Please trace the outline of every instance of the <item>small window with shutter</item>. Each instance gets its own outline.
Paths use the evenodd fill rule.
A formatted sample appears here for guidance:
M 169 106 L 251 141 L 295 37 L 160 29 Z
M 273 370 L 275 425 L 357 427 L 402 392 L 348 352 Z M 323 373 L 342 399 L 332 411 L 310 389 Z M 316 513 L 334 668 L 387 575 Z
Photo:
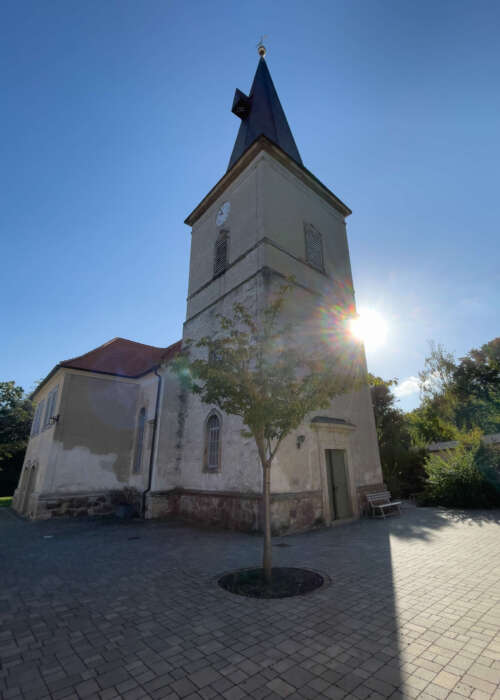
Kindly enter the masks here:
M 48 394 L 44 420 L 43 431 L 52 425 L 51 418 L 55 417 L 55 411 L 57 399 L 58 390 L 58 385 Z
M 221 231 L 218 237 L 215 245 L 214 264 L 214 277 L 218 276 L 226 270 L 228 262 L 229 235 L 227 231 Z
M 310 265 L 321 271 L 324 271 L 322 238 L 321 234 L 310 224 L 305 224 L 304 228 L 305 232 L 305 238 L 306 260 Z
M 45 400 L 43 400 L 37 405 L 33 422 L 32 427 L 31 435 L 36 437 L 40 431 L 41 419 L 45 402 Z

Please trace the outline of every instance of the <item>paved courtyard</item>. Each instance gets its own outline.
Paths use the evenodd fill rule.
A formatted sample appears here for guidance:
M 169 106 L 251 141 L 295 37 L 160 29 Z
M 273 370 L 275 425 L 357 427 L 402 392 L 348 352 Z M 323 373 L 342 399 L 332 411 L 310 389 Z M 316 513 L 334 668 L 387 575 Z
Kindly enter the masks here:
M 310 567 L 330 575 L 331 585 L 307 596 L 278 600 L 254 600 L 229 594 L 216 586 L 215 576 L 231 569 L 260 564 L 260 538 L 236 533 L 206 531 L 163 522 L 67 521 L 31 523 L 23 521 L 6 509 L 0 509 L 0 698 L 37 699 L 81 698 L 107 700 L 114 698 L 138 699 L 281 698 L 439 698 L 500 698 L 500 512 L 467 514 L 407 507 L 401 518 L 356 523 L 275 540 L 275 565 Z

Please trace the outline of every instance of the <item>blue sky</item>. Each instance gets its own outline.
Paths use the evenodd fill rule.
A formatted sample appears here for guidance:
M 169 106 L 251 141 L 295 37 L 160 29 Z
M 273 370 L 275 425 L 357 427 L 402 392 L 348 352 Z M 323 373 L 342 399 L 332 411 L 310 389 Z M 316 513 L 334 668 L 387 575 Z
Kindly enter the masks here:
M 352 208 L 348 231 L 358 307 L 377 309 L 390 323 L 386 346 L 367 354 L 371 372 L 407 381 L 421 370 L 431 338 L 459 356 L 499 335 L 500 273 L 498 245 L 500 214 L 500 52 L 498 45 L 500 6 L 494 2 L 418 2 L 370 0 L 206 2 L 68 0 L 36 1 L 3 2 L 0 35 L 1 143 L 0 232 L 2 244 L 2 308 L 1 379 L 14 379 L 28 390 L 60 360 L 76 356 L 118 335 L 161 347 L 180 339 L 185 312 L 190 234 L 183 220 L 225 171 L 239 123 L 230 110 L 235 87 L 248 91 L 257 63 L 256 44 L 261 34 L 267 35 L 268 64 L 306 167 Z M 401 407 L 410 408 L 418 402 L 418 393 L 402 396 Z

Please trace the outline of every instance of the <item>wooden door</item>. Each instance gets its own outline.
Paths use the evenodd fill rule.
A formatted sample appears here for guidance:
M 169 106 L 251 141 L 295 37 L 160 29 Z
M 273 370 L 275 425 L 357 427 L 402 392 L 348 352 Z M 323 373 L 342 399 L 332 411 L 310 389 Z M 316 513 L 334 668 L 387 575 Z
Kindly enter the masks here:
M 347 470 L 346 465 L 345 450 L 326 450 L 326 458 L 327 478 L 332 520 L 339 519 L 348 518 L 352 516 L 352 510 L 348 482 Z

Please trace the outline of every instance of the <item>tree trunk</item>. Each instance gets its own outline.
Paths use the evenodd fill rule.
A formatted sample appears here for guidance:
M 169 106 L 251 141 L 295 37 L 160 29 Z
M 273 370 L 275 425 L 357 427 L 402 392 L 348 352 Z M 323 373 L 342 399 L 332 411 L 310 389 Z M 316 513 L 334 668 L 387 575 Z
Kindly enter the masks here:
M 263 559 L 263 564 L 264 576 L 266 583 L 270 584 L 272 576 L 271 522 L 270 501 L 270 463 L 267 461 L 262 464 L 263 470 L 263 492 L 262 497 L 264 520 L 264 536 Z

